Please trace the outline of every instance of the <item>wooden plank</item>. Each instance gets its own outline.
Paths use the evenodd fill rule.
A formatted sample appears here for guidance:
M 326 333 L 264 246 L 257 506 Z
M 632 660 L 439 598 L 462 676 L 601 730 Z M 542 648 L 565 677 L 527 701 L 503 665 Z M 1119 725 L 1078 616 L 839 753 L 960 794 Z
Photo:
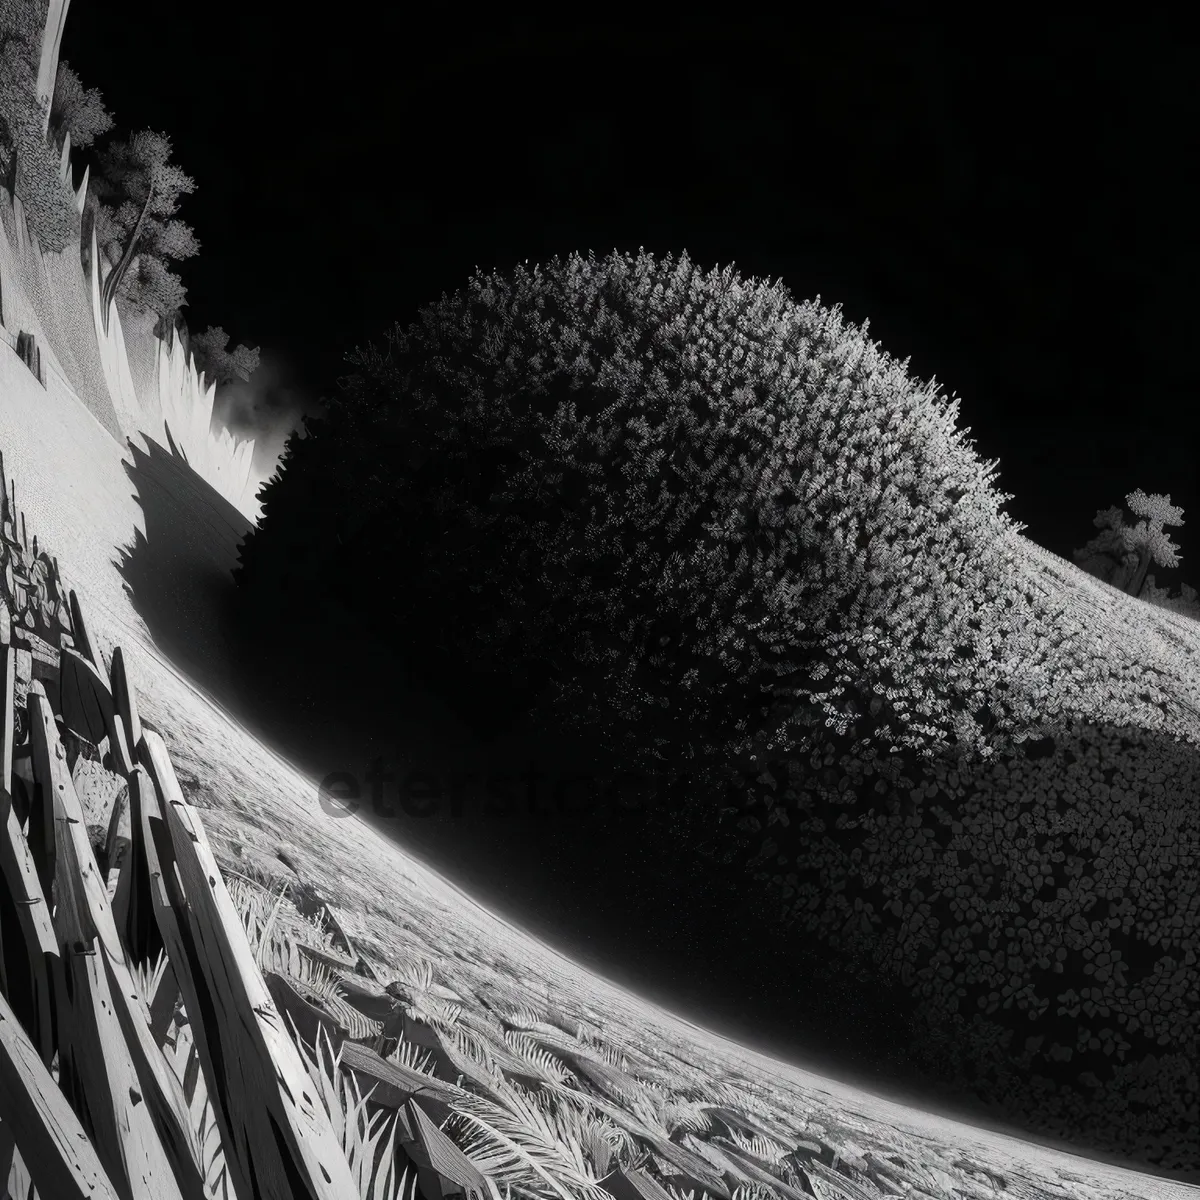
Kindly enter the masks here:
M 7 816 L 13 812 L 10 791 L 12 776 L 12 744 L 14 735 L 13 690 L 15 682 L 15 672 L 8 642 L 11 636 L 11 625 L 4 599 L 0 597 L 0 717 L 0 807 L 4 808 L 5 828 L 8 824 Z M 4 924 L 7 919 L 6 912 L 0 912 L 0 992 L 10 996 L 10 985 L 5 967 Z M 8 1168 L 6 1164 L 11 1158 L 11 1147 L 6 1151 L 5 1147 L 10 1140 L 0 1127 L 0 1185 L 5 1177 Z M 4 905 L 5 896 L 0 894 L 0 906 Z M 0 477 L 2 477 L 2 457 L 0 457 Z M 10 946 L 9 955 L 15 951 Z
M 165 1041 L 172 1022 L 180 995 L 177 979 L 168 959 L 150 1002 L 151 1031 L 157 1044 L 162 1045 Z
M 306 1068 L 256 964 L 240 918 L 223 881 L 196 810 L 184 798 L 160 735 L 144 728 L 138 757 L 154 781 L 142 810 L 142 826 L 151 875 L 155 880 L 156 912 L 190 1020 L 209 1099 L 221 1131 L 227 1166 L 236 1194 L 261 1200 L 343 1200 L 357 1194 L 353 1174 L 321 1101 L 313 1092 Z
M 131 826 L 129 788 L 129 784 L 120 790 L 115 797 L 110 817 L 105 847 L 107 871 L 106 889 L 111 903 L 121 867 L 128 853 L 131 842 Z
M 53 885 L 56 875 L 56 844 L 54 823 L 55 803 L 53 792 L 47 789 L 45 774 L 39 774 L 36 736 L 38 696 L 44 697 L 40 683 L 31 683 L 25 704 L 26 727 L 29 731 L 28 742 L 24 749 L 27 754 L 20 765 L 27 770 L 29 804 L 26 832 L 30 852 L 41 884 L 42 894 L 52 909 L 54 901 Z M 53 741 L 58 744 L 57 731 L 55 727 Z
M 9 648 L 0 646 L 0 772 L 0 851 L 0 869 L 11 896 L 22 916 L 22 924 L 31 953 L 57 955 L 58 947 L 44 893 L 41 887 L 36 866 L 13 808 L 9 785 L 12 775 L 12 734 L 14 723 L 13 700 L 13 661 Z
M 108 729 L 109 747 L 109 765 L 111 770 L 127 778 L 135 765 L 134 757 L 128 746 L 123 723 L 117 719 L 114 711 L 112 723 Z
M 76 735 L 98 745 L 108 734 L 114 722 L 113 699 L 107 682 L 93 663 L 82 654 L 70 649 L 60 651 L 60 703 L 63 722 Z
M 410 1099 L 406 1111 L 410 1127 L 415 1135 L 414 1140 L 402 1143 L 407 1154 L 417 1164 L 419 1173 L 423 1168 L 456 1185 L 457 1189 L 482 1193 L 485 1188 L 484 1175 L 458 1146 L 434 1124 L 418 1104 Z M 429 1195 L 432 1189 L 427 1188 L 425 1179 L 421 1179 L 422 1191 Z M 443 1195 L 452 1189 L 439 1188 L 437 1192 Z
M 197 1086 L 201 1079 L 199 1055 L 194 1043 L 190 1043 L 184 1079 L 184 1088 L 189 1104 L 195 1103 Z
M 6 1124 L 0 1121 L 0 1189 L 9 1179 L 16 1153 L 15 1141 L 11 1129 Z
M 0 994 L 0 1120 L 9 1129 L 40 1195 L 58 1200 L 121 1200 L 80 1122 L 4 998 Z
M 71 1092 L 98 1155 L 110 1179 L 133 1200 L 184 1200 L 185 1195 L 204 1200 L 203 1180 L 192 1164 L 193 1189 L 185 1193 L 162 1144 L 149 1105 L 142 1102 L 141 1085 L 116 1012 L 103 959 L 95 945 L 96 935 L 82 881 L 94 865 L 81 860 L 67 805 L 61 805 L 59 822 L 59 900 L 54 920 L 64 949 L 63 964 L 67 986 L 57 992 L 60 1072 L 72 1082 Z
M 142 733 L 135 693 L 129 683 L 121 647 L 117 646 L 113 651 L 110 673 L 112 696 L 116 715 L 120 722 L 124 733 L 127 752 L 134 752 L 141 741 Z
M 135 767 L 128 776 L 129 817 L 129 846 L 120 867 L 113 894 L 112 907 L 115 924 L 131 962 L 136 965 L 156 962 L 164 943 L 156 915 L 151 876 L 141 817 L 147 796 L 153 792 L 153 784 L 145 768 Z
M 342 1045 L 341 1069 L 353 1073 L 362 1095 L 374 1087 L 373 1100 L 388 1108 L 402 1108 L 412 1098 L 435 1123 L 440 1124 L 453 1112 L 449 1105 L 465 1094 L 461 1089 L 381 1057 L 371 1049 L 349 1040 Z
M 330 1016 L 304 998 L 287 978 L 275 972 L 267 972 L 264 976 L 272 997 L 280 1013 L 290 1018 L 298 1035 L 311 1047 L 316 1048 L 318 1044 L 318 1035 L 322 1030 L 329 1041 L 331 1048 L 336 1052 L 349 1037 L 348 1031 Z
M 54 1052 L 51 978 L 46 962 L 58 956 L 58 944 L 51 920 L 51 916 L 34 861 L 7 789 L 0 786 L 0 884 L 5 889 L 3 900 L 8 913 L 4 919 L 10 931 L 20 929 L 21 945 L 10 936 L 3 947 L 7 994 L 25 1028 L 38 1046 L 47 1066 L 51 1061 Z
M 69 602 L 71 618 L 71 633 L 75 647 L 79 654 L 95 667 L 99 668 L 99 662 L 93 649 L 76 593 L 72 588 L 69 593 Z
M 204 1200 L 201 1153 L 179 1082 L 151 1033 L 149 1013 L 132 975 L 128 956 L 120 939 L 87 837 L 81 807 L 73 787 L 50 707 L 38 683 L 30 697 L 31 736 L 36 773 L 43 782 L 43 791 L 52 798 L 57 823 L 69 838 L 79 875 L 59 882 L 73 884 L 71 890 L 104 967 L 112 1004 L 124 1042 L 122 1052 L 132 1064 L 138 1080 L 141 1101 L 148 1108 L 160 1140 L 170 1159 L 175 1178 L 187 1200 Z

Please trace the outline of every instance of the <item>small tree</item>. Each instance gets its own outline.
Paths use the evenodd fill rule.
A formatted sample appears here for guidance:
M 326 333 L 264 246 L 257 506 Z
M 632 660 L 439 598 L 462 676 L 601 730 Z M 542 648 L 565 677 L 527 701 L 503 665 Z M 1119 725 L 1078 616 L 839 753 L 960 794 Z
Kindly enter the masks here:
M 101 301 L 106 331 L 111 301 L 118 295 L 136 308 L 155 311 L 168 320 L 185 304 L 183 283 L 169 271 L 164 260 L 193 257 L 201 247 L 190 226 L 181 221 L 168 219 L 177 211 L 180 194 L 194 192 L 195 184 L 178 166 L 168 162 L 172 147 L 168 137 L 146 130 L 108 148 L 99 157 L 93 208 L 98 245 L 115 264 L 103 283 Z M 116 208 L 104 201 L 114 200 Z
M 207 381 L 220 386 L 237 378 L 246 381 L 259 365 L 259 349 L 238 345 L 230 352 L 226 348 L 230 336 L 219 326 L 210 328 L 191 336 L 186 343 L 195 360 L 196 369 L 207 377 Z
M 1134 596 L 1141 595 L 1150 563 L 1166 568 L 1177 567 L 1181 560 L 1177 553 L 1179 549 L 1164 531 L 1163 526 L 1180 526 L 1184 523 L 1182 509 L 1170 504 L 1170 495 L 1147 495 L 1140 488 L 1126 496 L 1126 503 L 1134 514 L 1144 519 L 1132 527 L 1124 525 L 1122 510 L 1117 506 L 1097 512 L 1093 523 L 1102 532 L 1083 547 L 1073 551 L 1073 557 L 1084 570 Z

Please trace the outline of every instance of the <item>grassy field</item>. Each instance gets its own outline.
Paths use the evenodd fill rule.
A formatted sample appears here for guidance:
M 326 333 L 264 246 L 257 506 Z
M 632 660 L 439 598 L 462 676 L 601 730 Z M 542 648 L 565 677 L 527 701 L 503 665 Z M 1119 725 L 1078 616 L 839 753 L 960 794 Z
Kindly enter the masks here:
M 218 602 L 240 531 L 230 505 L 159 451 L 126 448 L 66 389 L 39 385 L 8 344 L 0 346 L 0 445 L 23 512 L 87 607 L 97 654 L 107 661 L 120 645 L 145 719 L 160 731 L 187 797 L 198 809 L 265 970 L 280 975 L 348 1032 L 380 1037 L 351 999 L 354 972 L 324 967 L 298 947 L 330 948 L 330 935 L 277 895 L 310 889 L 335 901 L 353 943 L 381 981 L 395 983 L 400 1029 L 392 1060 L 424 1074 L 447 1104 L 442 1130 L 496 1180 L 500 1195 L 584 1196 L 612 1163 L 636 1164 L 675 1195 L 788 1195 L 791 1186 L 821 1199 L 864 1196 L 1195 1197 L 1197 1188 L 1070 1153 L 1067 1146 L 965 1123 L 873 1094 L 863 1084 L 771 1059 L 689 1023 L 560 956 L 358 819 L 329 821 L 315 803 L 316 785 L 226 702 L 239 674 L 223 636 Z M 1080 635 L 1063 650 L 1054 676 L 1032 681 L 1059 708 L 1111 722 L 1126 720 L 1200 744 L 1195 628 L 1175 614 L 1149 611 L 1026 542 L 1031 581 L 1047 611 L 1068 611 Z M 387 1138 L 388 1118 L 363 1107 L 323 1046 L 307 1046 L 314 1083 L 361 1165 L 371 1137 Z M 1113 686 L 1097 687 L 1092 669 L 1119 658 Z M 188 1075 L 187 1026 L 176 1022 L 179 1071 Z M 400 1181 L 384 1179 L 380 1196 L 399 1194 Z M 1147 672 L 1154 679 L 1151 699 L 1138 700 Z M 329 654 L 323 645 L 297 647 L 297 655 Z M 131 553 L 150 575 L 130 578 Z M 680 1161 L 711 1184 L 688 1180 Z M 210 1136 L 201 1110 L 196 1131 Z

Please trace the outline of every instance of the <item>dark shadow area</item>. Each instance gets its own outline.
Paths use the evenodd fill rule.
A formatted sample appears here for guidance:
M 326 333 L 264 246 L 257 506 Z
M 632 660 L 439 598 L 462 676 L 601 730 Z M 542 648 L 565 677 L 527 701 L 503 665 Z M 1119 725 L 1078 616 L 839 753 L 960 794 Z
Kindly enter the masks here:
M 136 610 L 144 620 L 160 650 L 205 690 L 227 699 L 234 693 L 236 682 L 228 649 L 230 609 L 235 598 L 230 569 L 237 560 L 238 547 L 252 523 L 176 454 L 146 436 L 148 451 L 141 450 L 130 438 L 127 445 L 134 462 L 124 464 L 143 514 L 145 535 L 136 530 L 133 544 L 122 551 L 118 566 Z
M 720 845 L 727 828 L 698 829 L 674 815 L 683 797 L 652 789 L 590 804 L 562 784 L 594 775 L 599 749 L 582 738 L 546 738 L 518 718 L 507 732 L 491 739 L 467 730 L 432 691 L 421 687 L 372 632 L 315 623 L 303 596 L 265 639 L 254 640 L 241 620 L 231 570 L 248 523 L 182 460 L 154 443 L 128 467 L 145 516 L 146 533 L 124 552 L 121 567 L 135 605 L 165 655 L 249 729 L 317 780 L 341 771 L 358 791 L 354 805 L 312 796 L 318 821 L 346 820 L 346 806 L 490 908 L 576 961 L 674 1013 L 761 1052 L 912 1105 L 1059 1149 L 1073 1149 L 1066 1141 L 1021 1129 L 1022 1111 L 989 1107 L 952 1084 L 933 1083 L 887 1058 L 911 1042 L 916 1000 L 904 987 L 859 979 L 843 969 L 816 938 L 778 928 L 779 905 L 737 860 L 725 863 L 698 853 L 701 842 Z M 1075 1152 L 1180 1178 L 1189 1176 L 1075 1145 Z M 462 686 L 481 689 L 476 707 L 506 706 L 504 693 L 488 694 L 486 681 L 462 680 Z M 1143 946 L 1122 946 L 1135 974 L 1152 966 Z M 848 873 L 846 897 L 870 891 Z M 1019 1013 L 1012 1028 L 1023 1037 L 1031 1027 Z M 834 835 L 849 853 L 853 831 Z M 1055 980 L 1059 989 L 1086 982 L 1080 978 Z M 1083 1069 L 1077 1060 L 1062 1070 L 1064 1078 Z M 1087 1064 L 1103 1079 L 1103 1057 Z
M 143 512 L 146 532 L 122 553 L 120 568 L 134 604 L 163 654 L 249 730 L 317 779 L 342 770 L 361 780 L 363 818 L 489 906 L 578 961 L 699 1024 L 715 1026 L 760 1048 L 846 1077 L 848 1071 L 878 1084 L 871 1053 L 895 1042 L 906 1026 L 907 998 L 835 984 L 833 993 L 813 985 L 823 971 L 820 953 L 806 958 L 787 938 L 772 934 L 764 900 L 748 889 L 743 868 L 708 861 L 673 843 L 669 817 L 649 804 L 630 810 L 616 803 L 593 812 L 543 813 L 556 782 L 587 773 L 595 749 L 564 737 L 549 742 L 522 723 L 490 743 L 465 731 L 436 696 L 418 687 L 393 658 L 343 628 L 317 632 L 305 620 L 303 597 L 292 614 L 282 614 L 271 645 L 250 638 L 237 618 L 237 589 L 230 574 L 249 522 L 178 456 L 151 440 L 127 468 Z M 482 785 L 466 789 L 460 817 L 447 804 L 434 817 L 412 817 L 399 806 L 396 784 L 384 783 L 382 813 L 374 812 L 368 775 L 376 758 L 385 770 L 423 772 L 447 783 L 474 771 Z M 517 798 L 505 813 L 489 812 L 486 781 L 505 774 L 515 781 L 504 790 Z M 531 766 L 545 780 L 530 790 L 525 778 Z

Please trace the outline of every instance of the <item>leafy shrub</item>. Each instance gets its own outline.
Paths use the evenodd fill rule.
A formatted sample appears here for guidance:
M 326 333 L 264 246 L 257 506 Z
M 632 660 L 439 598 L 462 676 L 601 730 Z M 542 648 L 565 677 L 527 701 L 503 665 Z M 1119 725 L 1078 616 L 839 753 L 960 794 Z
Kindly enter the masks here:
M 1074 560 L 1087 572 L 1134 596 L 1141 596 L 1150 562 L 1169 568 L 1179 566 L 1178 547 L 1172 542 L 1162 526 L 1183 524 L 1183 509 L 1170 504 L 1170 495 L 1147 495 L 1139 489 L 1126 495 L 1126 503 L 1134 514 L 1143 518 L 1136 526 L 1126 526 L 1119 506 L 1097 511 L 1093 524 L 1102 531 L 1083 547 L 1073 551 Z
M 390 334 L 388 351 L 360 350 L 323 418 L 289 441 L 278 474 L 265 486 L 263 518 L 243 545 L 239 580 L 264 629 L 301 588 L 313 609 L 388 639 L 430 680 L 451 679 L 459 706 L 470 705 L 464 680 L 487 677 L 503 685 L 481 700 L 480 721 L 499 697 L 531 707 L 544 729 L 590 730 L 624 762 L 712 774 L 797 722 L 873 726 L 879 738 L 922 739 L 952 730 L 969 742 L 988 704 L 998 713 L 989 607 L 1000 605 L 1007 540 L 1021 528 L 1001 514 L 990 472 L 954 429 L 957 401 L 944 402 L 833 310 L 794 302 L 782 285 L 743 280 L 729 267 L 704 274 L 684 255 L 657 262 L 643 251 L 474 275 L 465 289 L 420 310 L 418 323 Z
M 204 374 L 206 386 L 215 383 L 219 387 L 235 379 L 247 380 L 259 366 L 259 349 L 238 345 L 231 351 L 227 349 L 229 337 L 221 326 L 207 328 L 199 333 L 191 335 L 186 344 L 194 358 L 197 371 Z
M 112 115 L 105 108 L 102 96 L 98 89 L 84 87 L 80 77 L 64 60 L 58 66 L 50 116 L 50 126 L 55 134 L 55 142 L 60 152 L 66 135 L 70 136 L 72 148 L 76 150 L 91 147 L 97 138 L 111 131 L 114 123 Z

